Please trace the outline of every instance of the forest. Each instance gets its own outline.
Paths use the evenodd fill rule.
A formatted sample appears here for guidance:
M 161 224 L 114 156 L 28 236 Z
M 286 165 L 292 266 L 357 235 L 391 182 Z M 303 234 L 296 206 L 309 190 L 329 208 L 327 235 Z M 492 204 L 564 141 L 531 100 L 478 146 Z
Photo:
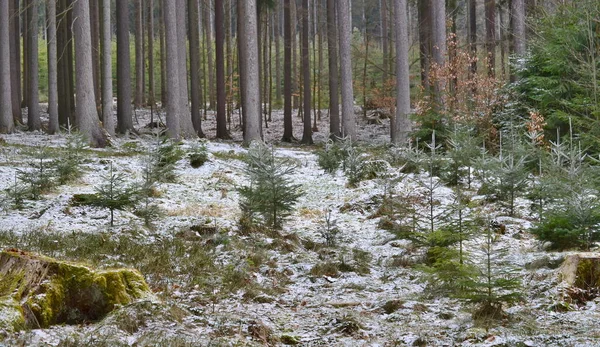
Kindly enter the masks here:
M 600 344 L 600 90 L 600 1 L 589 0 L 0 0 L 0 346 L 516 346 L 596 346 Z

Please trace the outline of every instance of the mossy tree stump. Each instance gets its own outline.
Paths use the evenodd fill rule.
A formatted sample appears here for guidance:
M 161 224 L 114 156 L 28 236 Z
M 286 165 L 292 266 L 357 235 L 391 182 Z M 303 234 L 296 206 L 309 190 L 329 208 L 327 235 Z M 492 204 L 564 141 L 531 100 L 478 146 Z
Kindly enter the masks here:
M 0 322 L 6 327 L 12 327 L 14 331 L 23 328 L 45 328 L 57 324 L 76 324 L 99 320 L 120 305 L 125 305 L 139 299 L 153 297 L 143 277 L 138 271 L 131 269 L 120 269 L 95 271 L 83 265 L 58 260 L 14 249 L 10 249 L 0 252 L 0 317 L 4 317 Z
M 588 301 L 600 296 L 600 254 L 586 253 L 588 254 L 575 254 L 567 256 L 560 268 L 560 280 L 566 284 L 567 288 L 567 294 L 575 301 L 580 304 L 584 304 Z

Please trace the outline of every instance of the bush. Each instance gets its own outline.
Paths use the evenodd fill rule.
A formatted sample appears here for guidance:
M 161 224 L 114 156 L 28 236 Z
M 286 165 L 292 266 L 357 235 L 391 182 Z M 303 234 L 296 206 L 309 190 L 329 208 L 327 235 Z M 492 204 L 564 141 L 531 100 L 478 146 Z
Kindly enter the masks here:
M 292 183 L 290 177 L 295 171 L 295 166 L 288 159 L 280 159 L 275 157 L 273 148 L 267 148 L 263 143 L 254 143 L 249 150 L 246 159 L 247 166 L 244 171 L 250 180 L 250 185 L 239 188 L 240 198 L 240 206 L 244 214 L 243 218 L 249 218 L 253 219 L 256 214 L 260 215 L 266 225 L 275 229 L 281 228 L 284 218 L 290 214 L 297 201 L 303 194 L 300 185 Z
M 163 139 L 156 147 L 153 153 L 153 167 L 152 171 L 156 182 L 161 182 L 166 183 L 175 182 L 177 178 L 176 169 L 176 165 L 179 160 L 183 159 L 184 153 L 179 147 L 179 144 L 168 139 Z
M 55 180 L 56 174 L 52 167 L 52 162 L 50 158 L 50 153 L 48 148 L 44 147 L 38 147 L 32 152 L 33 160 L 30 162 L 31 170 L 18 170 L 18 177 L 19 181 L 24 183 L 28 188 L 28 195 L 35 200 L 39 199 L 41 195 L 47 192 L 56 185 Z
M 341 164 L 344 159 L 344 154 L 339 146 L 336 142 L 330 140 L 325 144 L 325 148 L 316 152 L 318 158 L 317 162 L 320 168 L 324 170 L 328 173 L 333 173 L 339 168 Z
M 202 166 L 207 160 L 208 162 L 208 150 L 206 145 L 203 141 L 200 145 L 194 146 L 188 156 L 192 168 L 198 168 Z
M 53 161 L 53 165 L 57 178 L 59 184 L 65 184 L 73 181 L 79 178 L 83 175 L 83 171 L 82 166 L 84 159 L 83 151 L 88 147 L 86 139 L 82 136 L 78 134 L 68 135 L 65 147 L 61 149 L 60 156 L 58 159 Z

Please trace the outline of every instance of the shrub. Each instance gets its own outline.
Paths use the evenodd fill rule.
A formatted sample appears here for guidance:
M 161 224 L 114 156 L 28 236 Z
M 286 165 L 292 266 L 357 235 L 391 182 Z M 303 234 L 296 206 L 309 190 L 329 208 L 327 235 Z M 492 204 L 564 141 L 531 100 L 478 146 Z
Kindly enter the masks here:
M 260 215 L 264 223 L 268 226 L 276 229 L 281 228 L 284 218 L 290 214 L 297 201 L 303 194 L 300 185 L 292 183 L 290 177 L 295 171 L 295 165 L 286 159 L 275 158 L 274 150 L 260 143 L 254 143 L 249 149 L 246 160 L 247 165 L 244 171 L 250 180 L 250 185 L 242 187 L 238 190 L 241 196 L 240 205 L 244 215 L 254 218 L 256 214 Z
M 324 149 L 316 152 L 317 158 L 318 156 L 317 162 L 320 168 L 324 170 L 329 173 L 334 173 L 340 166 L 344 158 L 344 155 L 337 143 L 330 140 L 325 144 Z
M 183 159 L 184 153 L 179 147 L 178 143 L 175 142 L 168 139 L 163 139 L 156 147 L 153 153 L 153 167 L 152 172 L 156 181 L 166 183 L 175 182 L 177 178 L 176 169 L 176 165 L 179 160 Z
M 31 198 L 35 200 L 39 199 L 41 195 L 47 192 L 55 186 L 55 172 L 52 168 L 52 162 L 50 158 L 50 153 L 48 147 L 38 147 L 32 152 L 33 160 L 29 163 L 32 169 L 28 170 L 18 170 L 18 179 L 28 187 L 28 192 Z
M 67 141 L 65 147 L 61 149 L 60 156 L 58 159 L 53 161 L 52 165 L 55 170 L 58 182 L 58 183 L 62 185 L 80 178 L 83 174 L 82 166 L 84 159 L 83 151 L 88 147 L 87 142 L 84 137 L 78 134 L 72 134 L 67 137 Z
M 202 142 L 201 144 L 194 146 L 188 156 L 192 168 L 198 168 L 202 166 L 207 160 L 208 162 L 208 150 L 206 144 L 207 143 Z

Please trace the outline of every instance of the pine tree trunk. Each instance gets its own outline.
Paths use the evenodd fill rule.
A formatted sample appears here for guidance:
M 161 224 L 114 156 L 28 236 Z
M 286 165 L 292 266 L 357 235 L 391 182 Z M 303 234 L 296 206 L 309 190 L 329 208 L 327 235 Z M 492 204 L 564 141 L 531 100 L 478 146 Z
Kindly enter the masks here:
M 180 85 L 179 89 L 181 106 L 179 119 L 181 136 L 188 138 L 196 137 L 197 135 L 192 120 L 189 104 L 189 93 L 187 61 L 186 26 L 187 19 L 186 10 L 186 0 L 177 0 L 177 24 L 178 54 L 179 81 Z
M 302 144 L 312 144 L 313 142 L 312 136 L 311 113 L 311 82 L 309 50 L 309 7 L 308 0 L 302 0 L 302 29 L 303 33 L 302 40 L 302 58 L 303 80 L 303 107 L 304 111 L 303 122 L 303 131 Z
M 167 92 L 166 67 L 166 59 L 165 34 L 164 11 L 164 7 L 163 2 L 166 0 L 159 0 L 159 34 L 160 64 L 161 96 L 161 103 L 162 108 L 165 108 L 167 103 Z
M 10 48 L 9 19 L 10 15 L 9 8 L 9 0 L 0 0 L 0 133 L 11 133 L 14 129 L 14 122 L 13 117 L 12 102 L 10 64 Z
M 243 66 L 241 70 L 244 73 L 239 77 L 245 80 L 244 97 L 244 103 L 242 106 L 245 112 L 244 133 L 244 143 L 249 144 L 254 141 L 261 141 L 261 119 L 259 63 L 258 28 L 258 18 L 256 4 L 255 0 L 238 1 L 238 9 L 245 20 L 237 24 L 243 26 L 242 31 L 244 34 L 240 52 L 240 61 Z
M 102 100 L 102 120 L 104 128 L 112 137 L 115 133 L 115 128 L 113 114 L 113 99 L 112 58 L 111 45 L 112 41 L 111 36 L 112 29 L 111 24 L 111 0 L 102 0 L 102 20 L 101 24 L 102 40 Z
M 470 71 L 472 75 L 475 75 L 477 71 L 477 15 L 477 0 L 468 0 L 468 41 L 471 54 L 471 58 Z
M 180 139 L 180 127 L 179 123 L 181 102 L 180 97 L 179 69 L 177 64 L 178 60 L 177 21 L 176 2 L 168 0 L 163 0 L 164 31 L 165 35 L 165 58 L 166 98 L 167 102 L 166 107 L 166 118 L 167 134 L 170 139 Z
M 48 134 L 54 134 L 59 132 L 58 106 L 57 67 L 57 62 L 56 11 L 56 0 L 47 0 L 46 7 L 47 26 L 48 58 L 48 107 L 49 119 Z
M 155 37 L 154 28 L 154 0 L 148 0 L 147 3 L 148 5 L 146 9 L 147 15 L 146 19 L 147 31 L 147 40 L 148 78 L 148 104 L 152 109 L 155 105 L 155 84 L 154 61 L 154 35 Z
M 31 131 L 41 130 L 41 125 L 39 101 L 39 71 L 38 38 L 38 6 L 36 0 L 31 0 L 28 4 L 29 8 L 27 12 L 28 23 L 28 56 L 27 54 L 28 88 L 28 130 Z
M 485 13 L 486 45 L 487 59 L 488 75 L 491 77 L 495 76 L 496 56 L 495 52 L 496 48 L 496 5 L 495 0 L 485 0 Z
M 10 37 L 10 63 L 11 85 L 11 91 L 12 111 L 14 122 L 17 124 L 23 124 L 21 104 L 22 96 L 20 74 L 21 76 L 20 32 L 19 0 L 9 0 L 9 5 L 10 27 L 9 33 Z
M 225 78 L 224 63 L 225 65 L 224 48 L 224 11 L 223 0 L 215 0 L 215 37 L 216 43 L 215 47 L 216 55 L 216 70 L 217 108 L 217 138 L 222 139 L 226 139 L 230 138 L 227 130 L 226 107 Z
M 409 63 L 408 18 L 406 0 L 395 0 L 395 15 L 396 29 L 395 36 L 397 58 L 396 59 L 396 85 L 397 85 L 395 125 L 392 141 L 397 144 L 405 145 L 408 139 L 411 128 L 411 123 L 409 118 L 410 110 L 410 86 Z
M 333 139 L 341 138 L 339 106 L 339 90 L 338 79 L 339 73 L 337 47 L 338 42 L 337 37 L 336 6 L 335 0 L 327 0 L 327 16 L 328 38 L 328 54 L 329 76 L 329 95 L 330 137 Z
M 279 3 L 276 8 L 276 11 L 274 15 L 274 29 L 275 51 L 275 101 L 278 105 L 281 101 L 282 96 L 281 83 L 281 60 L 280 56 L 281 48 L 280 50 L 281 42 L 281 4 Z
M 525 16 L 525 4 L 524 0 L 512 0 L 512 17 L 513 29 L 512 27 L 514 54 L 518 57 L 522 57 L 526 52 L 526 39 Z
M 93 79 L 94 91 L 96 99 L 96 106 L 97 110 L 101 110 L 101 85 L 100 81 L 101 77 L 100 64 L 100 42 L 99 37 L 100 33 L 99 10 L 99 5 L 98 0 L 90 1 L 90 15 L 91 29 L 92 51 Z
M 204 26 L 206 38 L 206 48 L 208 76 L 209 94 L 209 108 L 214 110 L 216 107 L 216 88 L 214 88 L 215 84 L 215 72 L 213 46 L 212 44 L 213 40 L 211 20 L 211 11 L 210 0 L 204 4 Z
M 389 74 L 388 68 L 389 64 L 388 60 L 389 44 L 388 21 L 388 0 L 380 0 L 381 5 L 380 8 L 381 26 L 382 38 L 383 64 L 382 62 L 383 74 L 383 83 L 385 84 L 389 78 L 388 74 Z M 420 3 L 424 1 L 420 1 Z
M 189 32 L 190 63 L 191 93 L 191 115 L 194 128 L 199 137 L 204 137 L 201 125 L 200 105 L 200 51 L 199 28 L 199 13 L 198 0 L 188 0 L 188 10 Z
M 284 80 L 284 134 L 282 140 L 284 142 L 292 142 L 293 138 L 292 107 L 292 44 L 291 1 L 295 0 L 284 0 Z
M 76 77 L 76 117 L 79 130 L 88 140 L 90 144 L 95 147 L 103 147 L 108 143 L 99 125 L 95 99 L 92 72 L 92 45 L 90 31 L 89 0 L 76 0 L 73 8 L 75 20 L 73 27 L 75 46 L 76 65 L 75 69 Z
M 133 130 L 132 110 L 131 71 L 129 32 L 129 6 L 128 1 L 120 0 L 116 2 L 117 39 L 117 130 L 118 133 L 123 134 Z
M 142 0 L 134 0 L 135 10 L 135 82 L 135 86 L 134 107 L 137 109 L 141 108 L 143 104 L 144 94 L 144 73 L 143 34 L 143 29 Z
M 352 30 L 350 0 L 339 0 L 337 4 L 338 8 L 339 42 L 339 49 L 341 76 L 341 89 L 342 111 L 342 124 L 343 136 L 348 138 L 352 141 L 356 141 L 354 106 L 353 81 L 352 73 L 351 44 Z

